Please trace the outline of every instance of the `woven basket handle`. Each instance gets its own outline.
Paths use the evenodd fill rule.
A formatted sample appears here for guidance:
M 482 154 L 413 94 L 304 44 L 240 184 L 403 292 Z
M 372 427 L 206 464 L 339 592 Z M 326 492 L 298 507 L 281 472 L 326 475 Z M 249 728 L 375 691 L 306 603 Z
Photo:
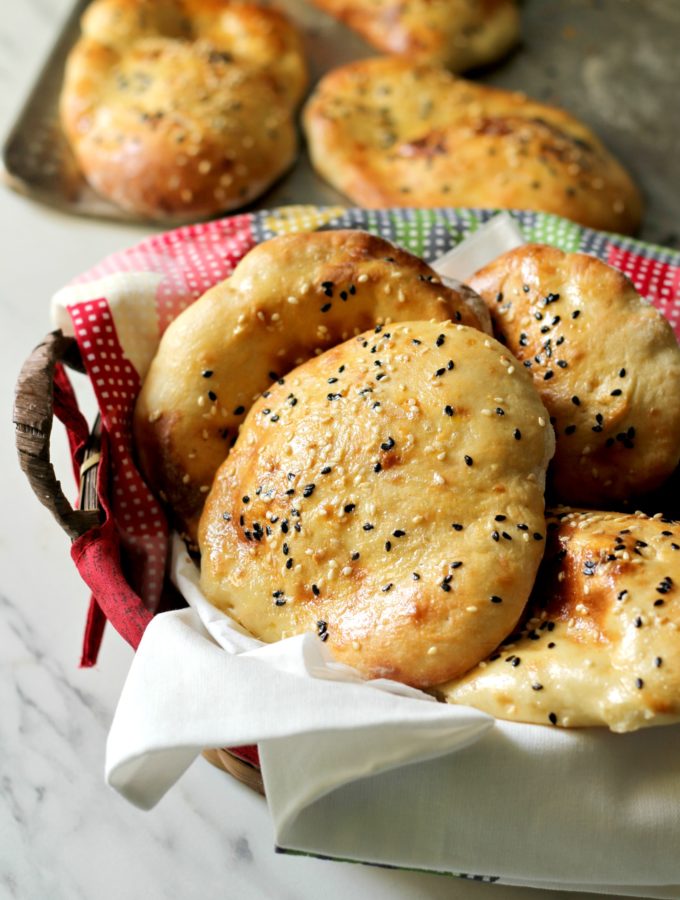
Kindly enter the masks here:
M 96 501 L 96 491 L 84 491 L 84 479 L 81 480 L 81 509 L 74 509 L 64 494 L 50 459 L 50 438 L 54 416 L 54 376 L 57 363 L 64 362 L 72 368 L 84 371 L 75 339 L 64 335 L 60 330 L 49 334 L 34 350 L 23 365 L 15 388 L 14 418 L 16 445 L 20 464 L 37 498 L 47 507 L 70 538 L 74 540 L 101 522 L 102 516 Z M 91 486 L 94 479 L 90 476 L 87 480 Z M 94 475 L 94 469 L 90 467 L 90 475 Z

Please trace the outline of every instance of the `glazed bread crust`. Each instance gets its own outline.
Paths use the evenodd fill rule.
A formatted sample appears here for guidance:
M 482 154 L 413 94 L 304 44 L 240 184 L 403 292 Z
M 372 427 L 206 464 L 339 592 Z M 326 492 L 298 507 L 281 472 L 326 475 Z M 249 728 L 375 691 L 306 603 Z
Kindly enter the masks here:
M 669 322 L 653 307 L 642 299 L 625 275 L 594 257 L 579 253 L 568 253 L 543 245 L 525 245 L 494 260 L 471 279 L 471 285 L 482 295 L 491 313 L 496 334 L 531 372 L 535 385 L 551 415 L 558 440 L 550 476 L 556 495 L 564 502 L 596 507 L 611 501 L 620 502 L 656 489 L 673 473 L 680 460 L 680 349 Z
M 503 56 L 516 44 L 519 36 L 519 14 L 515 0 L 411 0 L 407 3 L 387 0 L 313 0 L 315 5 L 347 24 L 378 49 L 387 53 L 402 54 L 410 59 L 445 66 L 456 72 L 491 63 Z
M 503 719 L 565 727 L 606 726 L 617 733 L 680 721 L 680 525 L 662 518 L 565 509 L 548 519 L 549 542 L 532 600 L 531 615 L 520 635 L 515 635 L 490 658 L 460 680 L 438 689 L 450 702 L 474 706 Z
M 87 181 L 100 193 L 126 210 L 154 219 L 198 217 L 241 206 L 258 196 L 292 164 L 297 149 L 292 113 L 306 86 L 306 71 L 299 34 L 280 12 L 227 0 L 95 0 L 82 19 L 83 35 L 69 56 L 60 103 L 61 124 Z
M 642 199 L 627 173 L 589 129 L 565 111 L 530 100 L 523 95 L 458 79 L 440 67 L 411 64 L 406 58 L 392 57 L 359 61 L 334 70 L 321 80 L 303 112 L 312 164 L 324 178 L 358 204 L 368 207 L 412 206 L 417 207 L 458 206 L 534 209 L 564 216 L 592 228 L 628 233 L 638 228 Z
M 423 261 L 380 238 L 364 232 L 345 230 L 287 235 L 262 243 L 243 258 L 230 278 L 217 285 L 182 313 L 167 329 L 139 394 L 134 417 L 135 444 L 141 468 L 151 488 L 167 501 L 180 525 L 195 539 L 198 517 L 215 472 L 227 453 L 252 402 L 277 379 L 308 358 L 380 322 L 416 319 L 450 320 L 490 331 L 489 317 L 483 302 L 470 289 L 453 290 L 443 285 L 434 271 Z
M 544 547 L 543 495 L 545 471 L 555 444 L 546 413 L 528 375 L 496 341 L 469 327 L 421 321 L 379 327 L 337 346 L 297 368 L 255 403 L 228 458 L 218 471 L 200 522 L 201 585 L 208 599 L 266 642 L 314 631 L 336 657 L 370 677 L 387 677 L 424 688 L 473 667 L 515 626 L 529 595 Z

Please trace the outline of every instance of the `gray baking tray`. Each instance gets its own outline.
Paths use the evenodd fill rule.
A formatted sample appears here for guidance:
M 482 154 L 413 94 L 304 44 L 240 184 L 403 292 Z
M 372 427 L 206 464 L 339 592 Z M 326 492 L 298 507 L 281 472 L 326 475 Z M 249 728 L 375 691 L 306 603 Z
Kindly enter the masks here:
M 640 236 L 649 242 L 680 247 L 680 103 L 676 97 L 680 78 L 680 1 L 671 0 L 523 0 L 522 9 L 522 45 L 494 67 L 468 76 L 487 83 L 524 91 L 539 100 L 559 104 L 589 124 L 632 173 L 646 196 L 646 213 Z M 4 179 L 11 188 L 62 211 L 119 221 L 141 221 L 98 196 L 82 179 L 60 130 L 56 113 L 65 59 L 79 32 L 79 20 L 88 0 L 78 0 L 3 148 Z M 281 0 L 277 2 L 303 30 L 312 85 L 328 70 L 349 61 L 377 53 L 352 32 L 302 0 Z M 302 141 L 297 165 L 250 208 L 264 208 L 295 203 L 332 204 L 348 202 L 312 172 Z

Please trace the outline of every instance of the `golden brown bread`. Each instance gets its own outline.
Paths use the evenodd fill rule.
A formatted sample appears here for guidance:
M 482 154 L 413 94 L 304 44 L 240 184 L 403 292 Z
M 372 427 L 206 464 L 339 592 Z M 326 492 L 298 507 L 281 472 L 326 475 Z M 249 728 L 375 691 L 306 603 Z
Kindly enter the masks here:
M 294 366 L 377 323 L 418 318 L 456 321 L 490 331 L 488 314 L 482 301 L 469 290 L 455 291 L 444 286 L 428 264 L 380 238 L 355 230 L 284 235 L 259 245 L 243 258 L 230 278 L 211 289 L 172 323 L 164 334 L 137 401 L 134 424 L 135 444 L 143 473 L 152 489 L 167 500 L 176 517 L 194 539 L 198 517 L 215 472 L 235 439 L 239 427 L 255 398 Z
M 312 164 L 327 181 L 358 204 L 369 207 L 410 206 L 418 207 L 459 206 L 534 209 L 561 215 L 591 227 L 627 233 L 636 230 L 641 216 L 641 197 L 627 173 L 588 128 L 562 109 L 539 103 L 518 94 L 465 81 L 436 66 L 414 65 L 402 58 L 388 57 L 355 62 L 332 71 L 321 80 L 303 112 Z
M 438 689 L 449 701 L 474 706 L 501 718 L 566 727 L 605 725 L 618 732 L 680 721 L 680 525 L 665 518 L 565 510 L 549 518 L 546 555 L 532 600 L 531 615 L 519 636 L 513 636 L 488 659 L 460 680 Z
M 562 502 L 596 507 L 611 501 L 622 501 L 651 491 L 672 474 L 680 459 L 680 350 L 670 325 L 657 310 L 641 298 L 625 275 L 594 257 L 541 245 L 525 245 L 499 257 L 471 278 L 471 285 L 481 294 L 490 310 L 497 335 L 533 375 L 534 383 L 553 419 L 558 447 L 551 468 L 551 481 Z
M 315 5 L 347 24 L 379 50 L 389 53 L 402 54 L 410 59 L 446 66 L 456 72 L 491 63 L 505 54 L 517 41 L 519 34 L 519 14 L 515 0 L 406 0 L 313 0 Z
M 292 113 L 306 85 L 306 70 L 299 34 L 280 12 L 230 0 L 95 0 L 82 19 L 82 36 L 68 58 L 60 105 L 61 123 L 85 177 L 97 191 L 125 209 L 150 218 L 189 218 L 242 206 L 263 192 L 292 163 L 297 149 Z
M 481 659 L 514 627 L 527 600 L 544 547 L 543 495 L 545 470 L 555 444 L 547 416 L 528 374 L 514 363 L 502 346 L 482 332 L 460 325 L 421 321 L 378 327 L 332 349 L 292 371 L 255 403 L 242 427 L 236 445 L 217 473 L 200 522 L 201 585 L 208 599 L 266 642 L 305 632 L 316 632 L 336 657 L 371 677 L 390 677 L 421 688 L 464 672 Z

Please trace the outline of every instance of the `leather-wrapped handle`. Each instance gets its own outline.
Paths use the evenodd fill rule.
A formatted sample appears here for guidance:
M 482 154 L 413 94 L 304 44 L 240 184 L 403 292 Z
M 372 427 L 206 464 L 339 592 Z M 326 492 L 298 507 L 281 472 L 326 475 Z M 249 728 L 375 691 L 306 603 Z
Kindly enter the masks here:
M 51 462 L 50 451 L 50 439 L 54 415 L 54 376 L 57 363 L 62 362 L 79 371 L 84 370 L 75 338 L 64 336 L 60 330 L 49 334 L 32 352 L 22 367 L 16 386 L 13 418 L 15 426 L 15 438 L 20 465 L 38 499 L 51 512 L 65 532 L 74 540 L 101 522 L 102 516 L 97 504 L 95 482 L 96 466 L 89 462 L 83 463 L 83 469 L 87 468 L 87 476 L 81 479 L 81 509 L 74 509 L 64 494 Z M 90 461 L 96 451 L 97 436 L 95 432 L 90 439 Z

